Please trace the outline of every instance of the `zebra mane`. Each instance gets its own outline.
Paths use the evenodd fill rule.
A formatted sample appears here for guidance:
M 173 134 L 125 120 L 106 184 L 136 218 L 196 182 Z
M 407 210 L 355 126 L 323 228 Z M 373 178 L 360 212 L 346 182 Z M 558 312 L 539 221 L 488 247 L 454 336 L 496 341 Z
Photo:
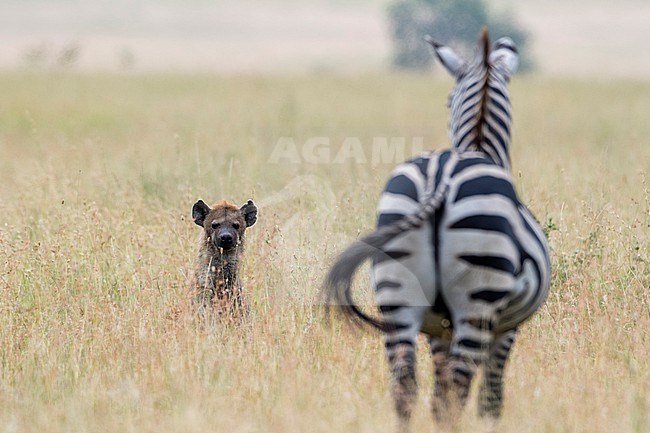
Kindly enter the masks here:
M 483 129 L 488 116 L 488 101 L 490 68 L 489 57 L 489 52 L 490 48 L 489 43 L 489 36 L 487 28 L 483 28 L 479 39 L 479 43 L 481 46 L 481 58 L 479 58 L 479 63 L 481 63 L 480 70 L 486 77 L 481 85 L 481 89 L 479 90 L 480 98 L 479 111 L 477 116 L 475 128 L 476 141 L 480 147 L 484 140 L 484 133 Z
M 500 38 L 491 49 L 488 30 L 484 27 L 479 38 L 477 53 L 471 63 L 464 61 L 450 48 L 435 42 L 429 37 L 424 39 L 433 46 L 437 57 L 445 68 L 456 78 L 456 85 L 450 96 L 449 105 L 451 112 L 449 131 L 452 148 L 460 152 L 479 151 L 485 154 L 497 164 L 509 169 L 510 165 L 509 155 L 510 133 L 510 104 L 507 86 L 508 80 L 517 67 L 518 59 L 514 43 L 508 38 Z

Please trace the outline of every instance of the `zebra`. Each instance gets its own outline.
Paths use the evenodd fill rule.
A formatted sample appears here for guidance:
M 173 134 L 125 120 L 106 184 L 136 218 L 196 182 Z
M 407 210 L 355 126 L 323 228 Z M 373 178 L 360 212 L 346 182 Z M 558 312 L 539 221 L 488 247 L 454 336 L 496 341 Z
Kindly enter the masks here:
M 550 262 L 547 241 L 539 224 L 517 196 L 511 175 L 509 157 L 511 109 L 507 84 L 518 65 L 518 53 L 511 38 L 500 38 L 491 47 L 487 29 L 482 30 L 474 59 L 467 63 L 449 47 L 426 38 L 441 63 L 457 81 L 449 97 L 450 118 L 449 129 L 451 149 L 430 152 L 398 166 L 391 175 L 379 201 L 377 230 L 353 243 L 337 258 L 328 273 L 321 291 L 325 300 L 354 321 L 366 322 L 382 331 L 391 374 L 391 389 L 401 431 L 407 431 L 417 390 L 415 367 L 417 336 L 422 333 L 428 336 L 435 372 L 432 411 L 438 425 L 450 429 L 455 424 L 468 397 L 471 383 L 479 368 L 484 369 L 479 394 L 479 415 L 495 426 L 502 411 L 504 368 L 518 328 L 544 303 L 550 284 Z M 381 318 L 372 317 L 355 304 L 351 292 L 351 283 L 358 266 L 372 258 L 371 279 Z

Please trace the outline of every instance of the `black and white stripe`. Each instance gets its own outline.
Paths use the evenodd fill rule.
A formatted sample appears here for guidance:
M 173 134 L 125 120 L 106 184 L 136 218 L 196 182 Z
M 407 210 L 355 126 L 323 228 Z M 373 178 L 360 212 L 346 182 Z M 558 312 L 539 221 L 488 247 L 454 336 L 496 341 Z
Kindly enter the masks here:
M 451 95 L 450 150 L 430 153 L 398 166 L 387 183 L 379 203 L 377 231 L 356 242 L 343 252 L 328 274 L 324 292 L 350 317 L 361 319 L 384 331 L 386 349 L 393 377 L 393 395 L 402 426 L 406 429 L 416 391 L 415 372 L 415 345 L 420 332 L 428 334 L 437 373 L 433 402 L 435 415 L 442 423 L 452 423 L 463 406 L 478 366 L 484 366 L 484 378 L 480 390 L 479 413 L 497 419 L 501 411 L 503 370 L 518 326 L 529 318 L 545 301 L 550 283 L 550 264 L 546 239 L 534 217 L 519 200 L 510 173 L 510 107 L 507 84 L 517 65 L 517 53 L 511 40 L 499 39 L 491 50 L 485 30 L 479 42 L 479 52 L 472 63 L 464 63 L 450 48 L 431 42 L 438 57 L 458 82 Z M 381 318 L 375 318 L 361 311 L 352 300 L 350 285 L 354 272 L 363 261 L 373 258 L 372 279 Z

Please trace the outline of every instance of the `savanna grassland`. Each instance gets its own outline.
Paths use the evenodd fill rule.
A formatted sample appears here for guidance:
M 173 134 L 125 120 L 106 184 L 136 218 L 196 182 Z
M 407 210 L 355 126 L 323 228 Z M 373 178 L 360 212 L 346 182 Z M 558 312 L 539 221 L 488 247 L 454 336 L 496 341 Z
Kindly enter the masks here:
M 374 137 L 405 137 L 407 147 L 419 136 L 427 149 L 447 147 L 445 102 L 452 80 L 415 75 L 258 77 L 2 73 L 0 81 L 0 432 L 393 432 L 394 417 L 382 344 L 377 333 L 351 330 L 336 319 L 327 325 L 317 301 L 317 289 L 331 259 L 353 238 L 372 229 L 377 197 L 396 160 L 373 163 L 370 153 Z M 549 233 L 554 271 L 549 302 L 522 329 L 507 372 L 502 432 L 644 433 L 650 430 L 650 302 L 650 82 L 584 81 L 522 76 L 513 78 L 514 131 L 513 172 L 520 194 Z M 252 307 L 250 320 L 238 326 L 196 322 L 187 311 L 198 229 L 190 219 L 190 208 L 198 197 L 211 202 L 225 197 L 241 204 L 253 197 L 259 208 L 259 222 L 249 229 L 243 277 Z M 429 412 L 431 369 L 425 343 L 419 349 L 420 394 L 413 426 L 419 431 L 435 431 Z M 274 161 L 270 157 L 281 137 L 291 137 L 299 153 L 308 138 L 326 137 L 321 163 L 307 163 L 303 154 Z M 348 137 L 356 137 L 364 152 L 333 162 Z M 476 427 L 474 403 L 459 431 L 470 432 Z M 358 293 L 367 290 L 365 275 L 359 278 Z

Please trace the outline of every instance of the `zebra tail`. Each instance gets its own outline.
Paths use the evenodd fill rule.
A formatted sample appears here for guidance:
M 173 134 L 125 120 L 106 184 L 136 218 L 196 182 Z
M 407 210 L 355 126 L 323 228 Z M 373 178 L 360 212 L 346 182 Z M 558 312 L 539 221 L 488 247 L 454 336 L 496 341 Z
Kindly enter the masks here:
M 458 160 L 457 152 L 452 152 L 449 161 L 444 167 L 443 175 L 440 182 L 430 194 L 430 197 L 417 213 L 405 216 L 391 224 L 383 226 L 370 234 L 354 242 L 345 250 L 341 253 L 327 275 L 321 290 L 321 295 L 326 305 L 335 307 L 346 317 L 359 324 L 365 323 L 384 332 L 392 329 L 393 325 L 372 317 L 363 312 L 354 302 L 351 292 L 351 285 L 357 269 L 367 260 L 385 254 L 385 248 L 387 243 L 401 234 L 411 230 L 420 228 L 441 207 L 449 188 L 451 174 Z
M 432 203 L 423 207 L 417 214 L 405 217 L 389 225 L 384 226 L 364 237 L 355 241 L 345 250 L 339 256 L 328 272 L 321 290 L 321 295 L 328 308 L 332 307 L 336 309 L 355 324 L 368 324 L 377 329 L 384 331 L 389 330 L 391 325 L 370 316 L 363 312 L 355 303 L 352 296 L 351 289 L 353 278 L 357 270 L 365 261 L 384 254 L 386 244 L 399 235 L 405 232 L 422 226 L 436 210 L 438 206 Z

